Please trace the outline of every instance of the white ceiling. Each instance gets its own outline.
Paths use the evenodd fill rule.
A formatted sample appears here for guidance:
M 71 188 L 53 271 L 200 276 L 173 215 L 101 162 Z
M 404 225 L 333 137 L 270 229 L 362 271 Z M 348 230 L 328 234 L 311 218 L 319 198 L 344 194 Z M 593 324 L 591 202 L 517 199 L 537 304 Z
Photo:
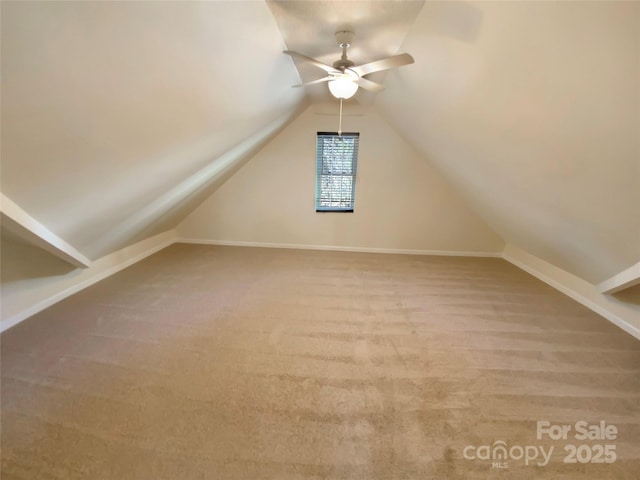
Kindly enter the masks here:
M 387 78 L 386 89 L 376 100 L 376 108 L 397 129 L 467 198 L 470 204 L 508 242 L 596 284 L 640 260 L 640 13 L 640 2 L 480 2 L 472 5 L 477 9 L 476 34 L 464 40 L 442 33 L 434 24 L 444 4 L 426 3 L 402 47 L 416 56 L 415 68 L 392 71 Z
M 413 24 L 424 4 L 424 1 L 331 1 L 267 0 L 267 4 L 272 12 L 287 48 L 318 60 L 330 66 L 341 57 L 342 52 L 335 37 L 335 32 L 344 30 L 353 32 L 355 36 L 352 44 L 348 50 L 348 58 L 358 65 L 370 62 L 403 52 L 398 51 L 409 29 Z M 336 103 L 328 91 L 327 85 L 325 83 L 305 87 L 306 93 L 313 103 Z M 304 62 L 295 62 L 303 83 L 327 76 L 325 72 Z M 360 89 L 351 102 L 369 105 L 375 95 Z M 368 75 L 369 80 L 383 82 L 384 72 Z
M 281 53 L 284 45 L 274 19 L 264 2 L 2 2 L 2 192 L 51 230 L 90 257 L 97 258 L 148 233 L 194 195 L 193 188 L 205 189 L 222 171 L 211 164 L 239 145 L 234 160 L 244 159 L 242 153 L 253 147 L 248 140 L 264 131 L 273 134 L 273 126 L 292 117 L 304 101 L 304 91 L 289 87 L 299 79 L 290 59 Z
M 289 48 L 331 64 L 340 54 L 333 33 L 348 26 L 357 34 L 348 56 L 360 64 L 398 53 L 409 52 L 417 63 L 375 76 L 387 89 L 374 96 L 360 91 L 351 103 L 373 108 L 461 192 L 493 229 L 508 242 L 595 283 L 640 260 L 640 65 L 640 2 L 318 2 L 312 1 L 122 2 L 2 2 L 2 192 L 48 228 L 93 259 L 173 225 L 311 102 L 332 102 L 324 85 L 295 90 L 291 85 L 323 75 L 313 67 L 296 65 L 282 50 Z

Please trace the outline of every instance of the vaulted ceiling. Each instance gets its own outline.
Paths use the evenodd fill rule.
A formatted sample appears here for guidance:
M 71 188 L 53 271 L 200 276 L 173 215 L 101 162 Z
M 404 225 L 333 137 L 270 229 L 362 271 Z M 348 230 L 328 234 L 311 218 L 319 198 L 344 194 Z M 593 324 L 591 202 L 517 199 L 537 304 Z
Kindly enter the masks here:
M 349 56 L 360 63 L 407 51 L 415 58 L 415 64 L 372 76 L 387 88 L 376 95 L 360 91 L 350 103 L 375 110 L 467 199 L 470 205 L 506 241 L 595 284 L 640 260 L 640 2 L 357 2 L 327 1 L 107 2 L 2 2 L 2 193 L 92 260 L 137 240 L 174 226 L 309 104 L 332 102 L 323 84 L 303 89 L 290 86 L 322 76 L 307 65 L 298 65 L 281 52 L 288 47 L 331 64 L 340 54 L 332 32 L 348 26 L 357 34 Z

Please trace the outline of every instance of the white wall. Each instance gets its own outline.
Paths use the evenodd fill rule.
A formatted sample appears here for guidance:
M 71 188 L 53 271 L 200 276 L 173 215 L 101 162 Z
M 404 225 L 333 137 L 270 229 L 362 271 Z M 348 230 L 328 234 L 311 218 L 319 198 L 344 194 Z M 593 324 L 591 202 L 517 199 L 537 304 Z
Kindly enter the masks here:
M 395 133 L 376 113 L 345 105 L 343 131 L 360 131 L 360 144 L 354 213 L 316 213 L 314 204 L 315 194 L 315 144 L 317 131 L 337 131 L 338 115 L 326 115 L 327 111 L 337 113 L 338 103 L 330 106 L 311 106 L 179 225 L 177 229 L 178 238 L 206 241 L 260 243 L 314 246 L 333 246 L 368 249 L 474 252 L 501 252 L 504 242 L 476 216 L 442 178 L 431 170 L 425 160 Z
M 133 264 L 173 243 L 175 236 L 174 230 L 170 230 L 144 240 L 103 257 L 91 263 L 90 267 L 85 269 L 77 268 L 45 251 L 3 234 L 0 249 L 2 256 L 2 271 L 0 289 L 1 311 L 0 332 L 7 329 L 53 304 Z
M 627 296 L 601 294 L 596 286 L 531 254 L 512 245 L 507 244 L 503 253 L 505 259 L 543 281 L 604 317 L 636 338 L 640 339 L 640 300 L 631 294 Z

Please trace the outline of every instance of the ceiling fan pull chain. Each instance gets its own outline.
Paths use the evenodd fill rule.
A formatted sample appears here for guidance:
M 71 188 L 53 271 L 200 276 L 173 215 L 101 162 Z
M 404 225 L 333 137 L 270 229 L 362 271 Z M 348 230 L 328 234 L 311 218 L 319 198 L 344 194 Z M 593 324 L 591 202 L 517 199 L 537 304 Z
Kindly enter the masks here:
M 340 106 L 339 123 L 338 136 L 341 137 L 342 135 L 342 126 L 341 128 L 342 122 L 342 112 L 343 100 L 344 99 L 340 98 Z

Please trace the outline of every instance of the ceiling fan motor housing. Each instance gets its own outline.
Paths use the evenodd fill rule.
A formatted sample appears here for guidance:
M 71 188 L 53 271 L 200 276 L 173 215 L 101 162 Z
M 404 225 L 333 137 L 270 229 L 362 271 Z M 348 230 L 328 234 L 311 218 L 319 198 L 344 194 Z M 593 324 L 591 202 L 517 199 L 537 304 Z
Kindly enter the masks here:
M 354 66 L 355 65 L 353 61 L 346 59 L 342 59 L 338 60 L 333 63 L 333 67 L 343 72 L 347 69 Z

